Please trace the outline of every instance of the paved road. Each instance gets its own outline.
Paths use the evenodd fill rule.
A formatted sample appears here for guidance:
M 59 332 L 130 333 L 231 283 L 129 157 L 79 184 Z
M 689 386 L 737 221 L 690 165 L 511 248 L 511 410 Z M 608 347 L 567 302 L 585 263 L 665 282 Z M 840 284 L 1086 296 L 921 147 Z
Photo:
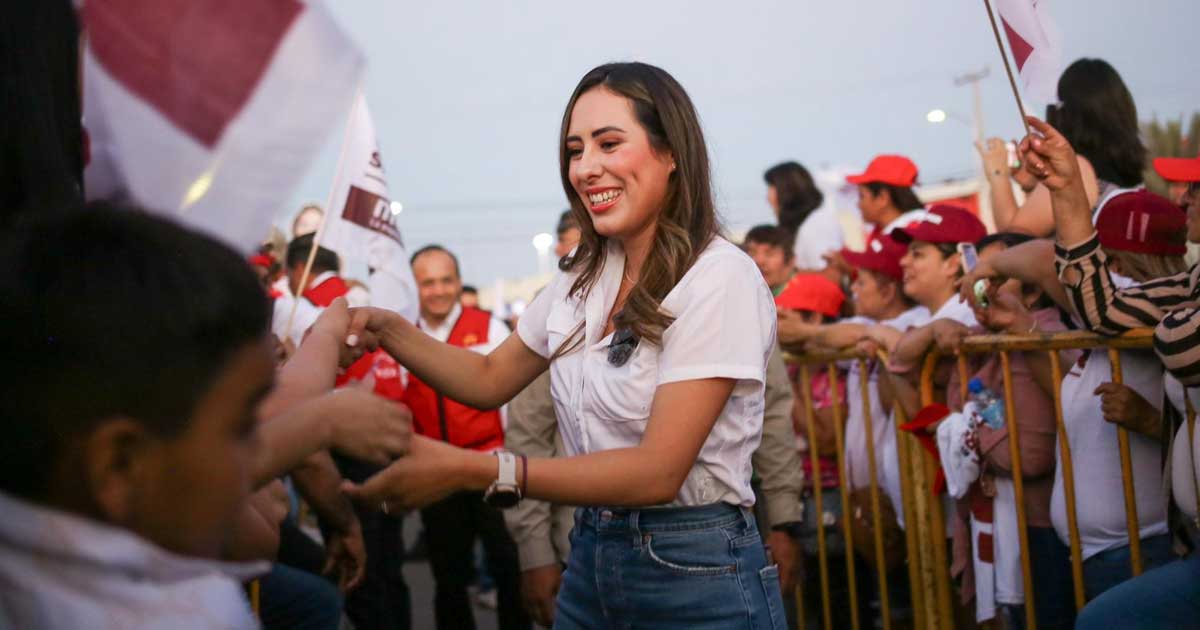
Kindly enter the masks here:
M 432 630 L 434 626 L 433 600 L 434 594 L 434 582 L 429 564 L 422 560 L 405 563 L 404 574 L 410 589 L 413 614 L 413 630 Z M 473 611 L 477 630 L 497 630 L 496 611 L 475 606 Z M 411 514 L 404 522 L 404 536 L 407 548 L 411 546 L 420 528 L 419 518 Z

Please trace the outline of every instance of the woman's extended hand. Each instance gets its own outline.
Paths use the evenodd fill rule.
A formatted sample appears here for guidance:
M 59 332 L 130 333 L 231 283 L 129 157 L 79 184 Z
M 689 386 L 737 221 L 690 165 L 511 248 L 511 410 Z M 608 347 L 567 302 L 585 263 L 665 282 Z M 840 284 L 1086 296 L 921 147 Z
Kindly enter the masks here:
M 1081 177 L 1077 157 L 1070 144 L 1062 134 L 1048 124 L 1033 116 L 1028 116 L 1027 121 L 1034 131 L 1023 139 L 1018 149 L 1025 169 L 1052 191 L 1061 191 L 1078 182 Z
M 349 310 L 349 321 L 344 338 L 345 344 L 350 347 L 363 347 L 365 351 L 372 351 L 378 348 L 382 337 L 402 318 L 394 312 L 374 307 L 358 307 Z
M 1008 151 L 1004 140 L 994 137 L 982 142 L 975 142 L 975 146 L 982 159 L 985 172 L 988 176 L 999 175 L 1010 175 L 1011 173 L 1008 161 Z
M 417 435 L 413 437 L 409 453 L 396 461 L 361 484 L 354 484 L 348 481 L 343 483 L 343 491 L 353 500 L 365 506 L 386 507 L 389 511 L 424 507 L 453 493 L 468 488 L 468 472 L 474 458 L 490 457 L 485 454 L 456 447 L 443 442 Z

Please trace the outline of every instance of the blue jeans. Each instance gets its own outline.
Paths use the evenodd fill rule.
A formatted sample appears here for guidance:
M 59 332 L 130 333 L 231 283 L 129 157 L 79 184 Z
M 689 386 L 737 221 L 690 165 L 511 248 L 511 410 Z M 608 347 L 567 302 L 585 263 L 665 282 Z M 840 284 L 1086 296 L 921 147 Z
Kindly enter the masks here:
M 1110 589 L 1091 602 L 1079 613 L 1076 630 L 1132 630 L 1200 628 L 1200 554 L 1194 552 L 1189 556 L 1149 571 L 1134 579 L 1126 581 Z
M 554 628 L 564 630 L 583 628 L 626 628 L 749 629 L 782 630 L 786 627 L 776 565 L 767 565 L 764 547 L 751 511 L 723 503 L 697 507 L 648 509 L 582 508 L 576 512 L 576 523 L 571 535 L 571 552 L 558 597 Z
M 1094 599 L 1111 588 L 1131 578 L 1130 548 L 1127 544 L 1097 553 L 1083 562 L 1083 571 L 1086 597 L 1088 601 Z M 1165 565 L 1178 557 L 1172 550 L 1171 537 L 1168 533 L 1140 540 L 1143 559 L 1143 572 Z
M 1031 566 L 1031 576 L 1033 581 L 1035 613 L 1039 630 L 1069 630 L 1075 621 L 1075 614 L 1069 548 L 1059 540 L 1054 529 L 1050 527 L 1027 527 Z M 1008 619 L 1008 626 L 1019 630 L 1027 627 L 1024 605 L 1000 605 L 998 613 Z
M 270 572 L 260 579 L 260 617 L 264 630 L 280 629 L 317 630 L 338 630 L 342 612 L 342 598 L 336 586 L 321 576 L 280 564 L 273 564 Z

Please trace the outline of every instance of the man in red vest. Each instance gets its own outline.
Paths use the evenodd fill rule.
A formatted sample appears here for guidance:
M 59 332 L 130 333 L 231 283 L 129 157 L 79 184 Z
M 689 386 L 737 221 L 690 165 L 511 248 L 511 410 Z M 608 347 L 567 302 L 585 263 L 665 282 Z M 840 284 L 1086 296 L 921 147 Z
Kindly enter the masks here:
M 411 625 L 410 593 L 402 575 L 403 552 L 401 518 L 356 506 L 355 510 L 361 522 L 367 555 L 367 573 L 359 588 L 346 595 L 345 610 L 357 630 L 407 630 Z M 286 271 L 290 290 L 318 312 L 349 291 L 349 286 L 339 274 L 340 263 L 336 253 L 324 247 L 318 247 L 308 279 L 301 288 L 303 271 L 313 246 L 313 233 L 292 239 L 287 248 Z M 393 358 L 381 349 L 361 357 L 336 379 L 337 388 L 373 375 L 375 381 L 374 393 L 403 405 L 404 388 L 399 366 Z M 360 482 L 379 471 L 379 467 L 335 454 L 334 459 L 343 476 L 351 481 Z
M 459 492 L 422 510 L 428 552 L 436 583 L 435 618 L 439 630 L 475 627 L 467 587 L 474 575 L 474 551 L 476 538 L 482 540 L 489 570 L 497 586 L 499 626 L 502 630 L 530 628 L 531 623 L 519 600 L 519 572 L 516 546 L 506 528 L 503 516 L 498 509 L 485 504 L 482 492 Z M 417 284 L 420 312 L 419 327 L 437 340 L 487 354 L 509 335 L 508 328 L 485 311 L 460 305 L 462 284 L 457 258 L 442 246 L 431 245 L 418 250 L 412 257 L 413 272 Z M 479 410 L 445 397 L 410 374 L 404 398 L 413 413 L 414 430 L 421 435 L 480 451 L 492 451 L 504 448 L 504 436 L 501 413 L 497 410 Z

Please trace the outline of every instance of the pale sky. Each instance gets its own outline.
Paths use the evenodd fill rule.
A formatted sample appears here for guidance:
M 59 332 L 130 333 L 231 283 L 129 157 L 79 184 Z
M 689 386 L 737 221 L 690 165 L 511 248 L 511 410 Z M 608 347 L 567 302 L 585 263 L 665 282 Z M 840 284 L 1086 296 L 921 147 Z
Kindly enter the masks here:
M 730 229 L 771 221 L 761 174 L 770 165 L 792 158 L 813 169 L 842 166 L 861 170 L 875 153 L 907 153 L 918 165 L 925 184 L 972 172 L 971 129 L 953 119 L 936 126 L 925 121 L 925 113 L 936 107 L 969 119 L 972 111 L 970 88 L 954 86 L 953 77 L 989 66 L 991 75 L 982 84 L 986 133 L 1011 138 L 1020 133 L 1020 122 L 981 0 L 843 0 L 839 2 L 745 0 L 562 2 L 404 2 L 376 0 L 338 0 L 328 5 L 367 56 L 366 91 L 394 198 L 405 204 L 400 222 L 409 250 L 436 241 L 460 254 L 465 282 L 488 287 L 499 277 L 520 278 L 538 270 L 532 235 L 552 230 L 558 214 L 566 206 L 558 176 L 556 138 L 565 103 L 578 80 L 590 68 L 608 61 L 638 60 L 664 67 L 688 90 L 700 113 L 714 166 L 719 206 Z M 1142 118 L 1174 118 L 1200 110 L 1199 2 L 1190 0 L 1045 0 L 1063 33 L 1066 65 L 1080 56 L 1102 57 L 1115 66 L 1132 90 Z M 337 157 L 333 137 L 292 201 L 324 201 Z

